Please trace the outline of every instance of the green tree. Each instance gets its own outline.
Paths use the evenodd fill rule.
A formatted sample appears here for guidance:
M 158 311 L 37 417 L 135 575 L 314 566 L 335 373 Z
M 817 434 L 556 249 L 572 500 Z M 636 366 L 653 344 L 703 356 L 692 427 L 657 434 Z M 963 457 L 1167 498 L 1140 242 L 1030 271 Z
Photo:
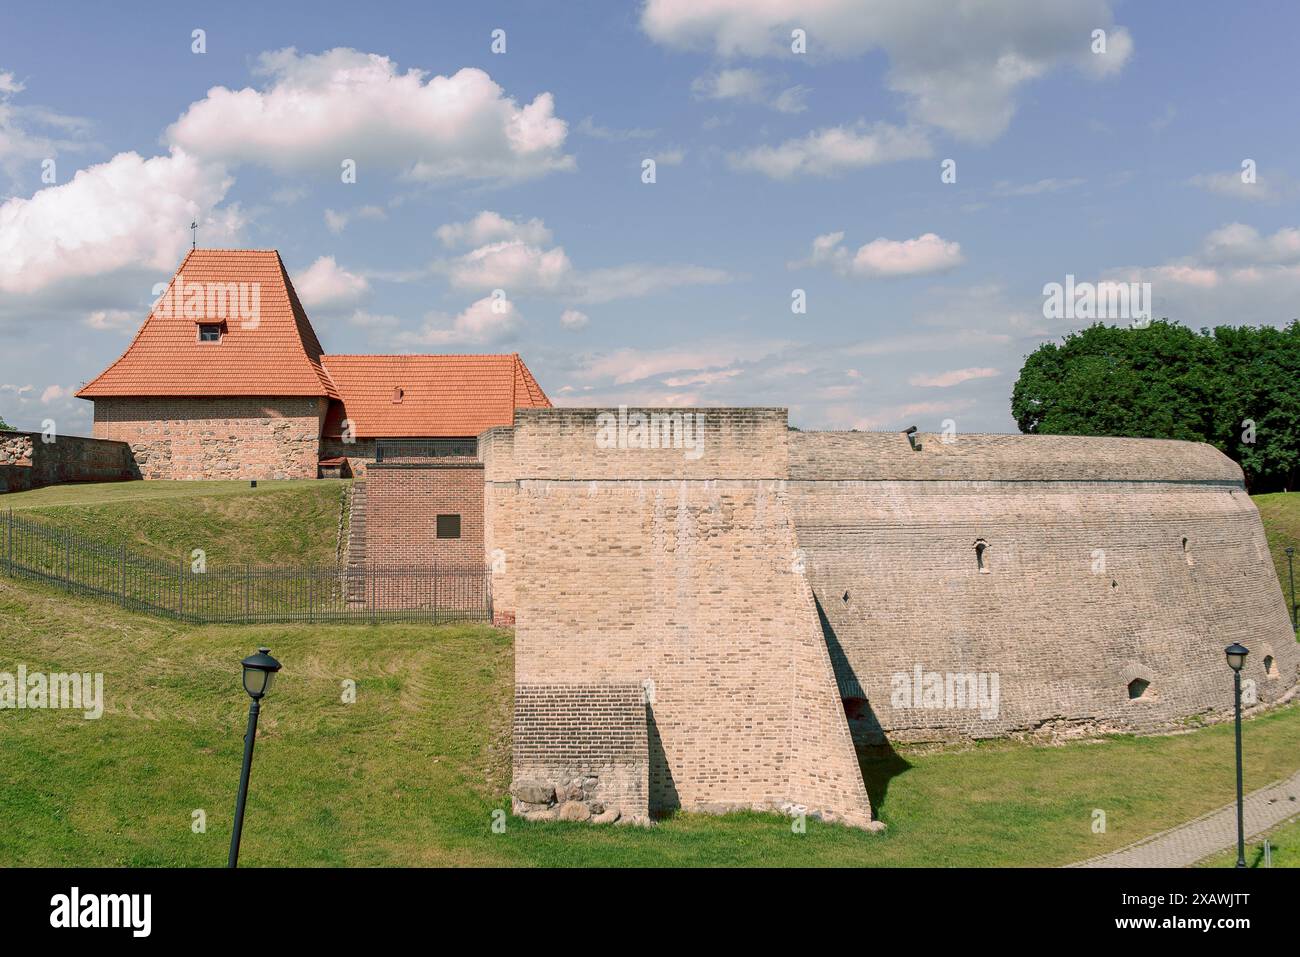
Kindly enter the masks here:
M 1225 326 L 1199 332 L 1162 320 L 1141 331 L 1098 324 L 1065 336 L 1060 344 L 1046 343 L 1027 357 L 1012 393 L 1012 412 L 1021 431 L 1029 433 L 1143 437 L 1204 441 L 1215 445 L 1242 465 L 1252 489 L 1295 488 L 1300 467 L 1300 321 L 1284 329 Z

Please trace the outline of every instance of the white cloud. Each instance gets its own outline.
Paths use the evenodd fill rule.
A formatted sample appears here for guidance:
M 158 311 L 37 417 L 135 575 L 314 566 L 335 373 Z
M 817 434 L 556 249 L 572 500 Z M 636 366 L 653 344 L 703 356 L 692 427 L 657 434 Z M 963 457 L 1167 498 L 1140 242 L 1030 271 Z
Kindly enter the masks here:
M 845 234 L 841 231 L 816 237 L 813 242 L 812 253 L 807 260 L 791 263 L 791 267 L 829 265 L 841 275 L 859 277 L 893 277 L 931 274 L 951 270 L 964 261 L 959 242 L 945 240 L 933 233 L 926 233 L 916 238 L 901 241 L 879 238 L 860 247 L 853 255 L 841 245 Z
M 662 265 L 643 263 L 631 263 L 626 265 L 592 270 L 578 274 L 575 278 L 575 297 L 583 303 L 598 304 L 617 300 L 642 297 L 680 286 L 723 284 L 731 281 L 736 277 L 722 269 L 692 265 Z
M 972 367 L 931 374 L 925 374 L 921 373 L 913 375 L 908 379 L 910 385 L 920 387 L 931 387 L 946 388 L 976 379 L 997 377 L 1001 374 L 998 369 L 985 367 Z
M 1294 183 L 1281 174 L 1257 174 L 1255 182 L 1245 182 L 1242 178 L 1242 171 L 1229 171 L 1197 175 L 1190 178 L 1188 184 L 1225 196 L 1254 202 L 1271 203 L 1293 196 L 1297 191 Z
M 467 222 L 445 224 L 436 230 L 436 236 L 446 248 L 470 248 L 501 241 L 516 241 L 536 245 L 544 245 L 551 241 L 552 235 L 541 220 L 536 218 L 526 221 L 511 220 L 495 212 L 484 210 Z
M 589 321 L 589 317 L 583 312 L 573 309 L 565 309 L 560 316 L 561 325 L 566 329 L 575 330 L 582 328 L 588 325 Z
M 568 125 L 554 114 L 553 95 L 544 92 L 522 107 L 481 69 L 463 68 L 451 76 L 431 76 L 416 68 L 402 72 L 390 58 L 341 47 L 319 54 L 300 54 L 292 48 L 262 54 L 254 73 L 267 79 L 266 89 L 213 87 L 166 131 L 166 140 L 204 158 L 230 163 L 251 163 L 289 172 L 337 171 L 344 159 L 356 160 L 359 178 L 372 169 L 390 170 L 420 181 L 525 179 L 574 168 L 573 158 L 562 153 Z
M 125 309 L 106 309 L 92 311 L 85 319 L 85 324 L 91 328 L 102 331 L 113 331 L 133 329 L 142 324 L 143 316 Z
M 387 219 L 387 214 L 383 207 L 372 205 L 364 205 L 351 212 L 340 212 L 333 209 L 325 209 L 324 216 L 327 227 L 334 234 L 340 234 L 353 219 L 361 219 L 375 221 Z
M 1084 179 L 1075 177 L 1066 179 L 1054 178 L 1044 178 L 1033 182 L 1021 184 L 1014 184 L 1008 181 L 999 181 L 992 189 L 993 195 L 1001 197 L 1015 197 L 1035 195 L 1057 192 L 1070 189 L 1083 183 Z
M 504 289 L 512 296 L 531 294 L 563 298 L 582 303 L 603 303 L 619 299 L 636 298 L 677 286 L 723 283 L 734 278 L 724 270 L 685 264 L 657 264 L 635 263 L 586 271 L 576 269 L 562 246 L 545 247 L 552 235 L 541 220 L 515 221 L 486 210 L 467 222 L 448 224 L 435 231 L 445 246 L 461 247 L 485 240 L 492 240 L 451 259 L 434 261 L 431 269 L 446 276 L 453 287 L 478 291 Z
M 701 342 L 686 348 L 672 348 L 657 350 L 626 348 L 585 358 L 578 376 L 583 381 L 606 381 L 619 385 L 672 374 L 677 382 L 684 383 L 683 374 L 708 372 L 727 369 L 743 361 L 753 361 L 779 352 L 789 344 L 779 341 L 752 341 L 748 342 Z M 705 381 L 696 375 L 691 377 L 696 384 Z
M 805 99 L 810 90 L 802 85 L 793 86 L 774 94 L 772 90 L 774 85 L 773 80 L 761 72 L 751 68 L 726 68 L 697 77 L 692 83 L 692 91 L 699 99 L 738 102 L 764 105 L 783 113 L 799 113 L 806 109 Z
M 657 165 L 672 166 L 678 166 L 683 162 L 686 154 L 685 150 L 679 147 L 676 147 L 667 149 L 656 154 L 653 158 Z
M 774 179 L 787 179 L 802 175 L 831 176 L 851 170 L 892 162 L 931 156 L 932 148 L 925 134 L 915 128 L 902 128 L 878 121 L 875 125 L 838 126 L 815 131 L 802 138 L 788 140 L 776 146 L 762 146 L 733 154 L 729 158 L 734 168 L 759 172 Z
M 1300 230 L 1295 227 L 1280 228 L 1273 235 L 1265 237 L 1255 228 L 1241 223 L 1233 223 L 1210 232 L 1203 243 L 1203 259 L 1213 263 L 1287 264 L 1300 263 Z
M 14 97 L 25 90 L 25 85 L 16 79 L 13 73 L 0 71 L 0 165 L 11 178 L 17 178 L 22 167 L 49 159 L 56 159 L 61 152 L 84 150 L 91 145 L 87 139 L 91 124 L 85 119 L 60 114 L 40 107 L 20 105 L 13 102 Z
M 949 0 L 826 0 L 816 3 L 784 0 L 648 0 L 642 12 L 641 27 L 655 41 L 676 49 L 710 50 L 723 57 L 791 56 L 791 30 L 806 30 L 809 58 L 854 57 L 879 49 L 889 58 L 888 86 L 901 95 L 911 117 L 970 141 L 986 142 L 1003 133 L 1013 116 L 1021 86 L 1058 68 L 1072 67 L 1093 78 L 1112 76 L 1132 57 L 1133 41 L 1125 27 L 1114 25 L 1109 0 L 1008 0 L 995 6 L 981 3 L 954 4 Z M 1106 30 L 1106 54 L 1091 52 L 1093 30 Z
M 641 128 L 619 129 L 599 126 L 590 115 L 580 121 L 576 128 L 579 133 L 586 136 L 607 141 L 616 142 L 638 139 L 649 139 L 657 136 L 660 130 Z
M 369 292 L 369 282 L 362 276 L 351 272 L 339 266 L 333 256 L 323 256 L 314 261 L 309 267 L 294 278 L 294 286 L 304 306 L 309 308 L 327 309 L 355 303 Z
M 43 391 L 40 397 L 41 403 L 48 404 L 70 396 L 74 391 L 56 384 L 46 387 Z
M 510 240 L 489 244 L 470 251 L 446 264 L 445 270 L 452 285 L 459 288 L 478 289 L 508 289 L 513 294 L 528 292 L 555 292 L 566 288 L 574 269 L 562 246 L 545 250 L 519 240 Z
M 206 244 L 215 245 L 236 235 L 243 222 L 238 207 L 215 210 L 232 182 L 219 166 L 202 163 L 179 149 L 170 154 L 146 160 L 134 152 L 120 153 L 109 161 L 78 172 L 69 182 L 40 190 L 30 198 L 13 198 L 0 205 L 0 290 L 12 293 L 34 293 L 60 282 L 90 278 L 130 267 L 172 272 L 191 239 L 183 226 L 193 220 L 201 221 Z
M 518 327 L 523 318 L 509 299 L 500 299 L 489 296 L 476 301 L 452 319 L 436 313 L 428 315 L 424 325 L 419 331 L 402 333 L 397 338 L 399 342 L 422 345 L 485 344 L 508 338 Z
M 1193 327 L 1223 324 L 1281 325 L 1296 316 L 1295 304 L 1300 295 L 1300 227 L 1283 227 L 1268 235 L 1247 224 L 1231 223 L 1210 232 L 1195 251 L 1186 256 L 1155 265 L 1117 267 L 1104 273 L 1105 280 L 1128 282 L 1150 282 L 1155 316 L 1166 316 Z

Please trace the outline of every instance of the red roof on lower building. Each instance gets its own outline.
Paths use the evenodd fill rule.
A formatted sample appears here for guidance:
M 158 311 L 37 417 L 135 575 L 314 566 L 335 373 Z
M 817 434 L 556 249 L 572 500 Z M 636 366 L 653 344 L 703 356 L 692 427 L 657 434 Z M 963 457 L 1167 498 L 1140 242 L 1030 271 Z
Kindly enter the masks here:
M 327 437 L 338 437 L 347 418 L 354 438 L 446 437 L 475 436 L 488 428 L 513 424 L 514 409 L 550 407 L 551 403 L 517 353 L 500 355 L 324 355 L 322 362 L 337 391 L 339 400 L 330 404 L 324 432 Z

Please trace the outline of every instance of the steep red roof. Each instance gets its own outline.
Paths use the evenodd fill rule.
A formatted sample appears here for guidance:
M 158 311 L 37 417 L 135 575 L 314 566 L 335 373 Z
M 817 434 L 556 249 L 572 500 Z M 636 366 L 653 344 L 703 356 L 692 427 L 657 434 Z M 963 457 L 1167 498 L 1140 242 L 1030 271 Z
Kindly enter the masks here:
M 338 396 L 320 363 L 322 348 L 289 279 L 278 252 L 271 250 L 193 250 L 188 254 L 162 296 L 122 356 L 76 395 L 89 399 L 114 396 Z M 199 342 L 199 323 L 221 323 L 223 331 L 219 342 Z
M 351 420 L 354 437 L 446 437 L 475 436 L 488 428 L 512 424 L 515 408 L 551 407 L 550 402 L 517 353 L 505 355 L 326 355 L 321 358 L 342 402 L 332 403 L 325 424 L 325 436 L 338 436 L 343 418 Z

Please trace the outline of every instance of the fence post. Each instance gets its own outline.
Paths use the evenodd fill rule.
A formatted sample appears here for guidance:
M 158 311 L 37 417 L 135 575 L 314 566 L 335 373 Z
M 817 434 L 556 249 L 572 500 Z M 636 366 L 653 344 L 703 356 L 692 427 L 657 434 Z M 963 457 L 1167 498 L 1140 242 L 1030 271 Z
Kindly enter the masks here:
M 245 616 L 246 620 L 251 620 L 251 563 L 246 563 L 245 586 Z
M 13 568 L 14 562 L 13 558 L 14 546 L 14 516 L 12 507 L 10 507 L 8 518 L 8 538 L 7 542 L 8 564 L 8 572 L 10 577 L 13 577 Z
M 182 555 L 178 569 L 178 617 L 183 618 L 184 612 L 184 590 L 185 560 Z
M 371 623 L 373 626 L 376 622 L 377 603 L 376 596 L 376 582 L 375 567 L 372 563 L 370 566 L 370 599 Z
M 126 546 L 123 542 L 120 548 L 121 591 L 122 601 L 122 606 L 127 608 L 127 563 Z

